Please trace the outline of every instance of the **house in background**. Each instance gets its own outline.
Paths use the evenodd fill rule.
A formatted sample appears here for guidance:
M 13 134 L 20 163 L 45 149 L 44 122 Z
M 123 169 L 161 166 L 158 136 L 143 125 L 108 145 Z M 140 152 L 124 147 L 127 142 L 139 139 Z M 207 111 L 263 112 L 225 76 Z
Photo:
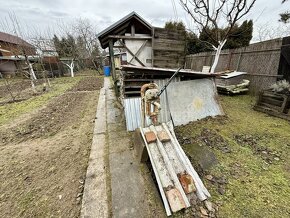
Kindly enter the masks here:
M 115 69 L 119 70 L 120 68 L 121 70 L 121 65 L 127 65 L 127 53 L 125 52 L 114 52 L 114 59 Z M 106 55 L 105 64 L 108 65 L 109 65 L 110 55 L 108 54 Z
M 17 36 L 2 32 L 0 32 L 0 73 L 5 74 L 15 74 L 17 70 L 18 69 L 22 69 L 25 61 L 25 55 L 27 56 L 30 61 L 35 61 L 33 60 L 37 59 L 35 47 L 24 40 Z
M 53 77 L 63 75 L 64 71 L 63 65 L 59 58 L 59 56 L 57 52 L 53 42 L 49 39 L 38 39 L 33 43 L 37 48 L 37 53 L 39 54 L 40 58 L 39 64 L 40 62 L 41 64 L 41 70 L 45 70 L 48 74 L 49 77 Z

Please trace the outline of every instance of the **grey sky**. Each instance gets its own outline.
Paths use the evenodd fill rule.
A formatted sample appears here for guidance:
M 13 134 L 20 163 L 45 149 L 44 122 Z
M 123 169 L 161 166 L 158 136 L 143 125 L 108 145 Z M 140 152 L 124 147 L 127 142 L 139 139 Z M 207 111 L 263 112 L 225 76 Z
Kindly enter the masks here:
M 10 27 L 4 24 L 5 20 L 9 20 L 9 13 L 14 13 L 20 22 L 20 26 L 25 30 L 31 24 L 34 30 L 39 31 L 45 31 L 49 27 L 51 32 L 58 28 L 58 23 L 63 22 L 69 22 L 80 17 L 87 18 L 96 25 L 98 31 L 102 30 L 114 22 L 131 12 L 135 11 L 154 26 L 164 26 L 165 22 L 171 20 L 176 20 L 173 11 L 172 1 L 168 0 L 117 0 L 88 0 L 84 1 L 80 0 L 0 0 L 0 23 L 0 31 L 11 31 L 11 25 Z M 279 13 L 280 13 L 290 8 L 290 1 L 282 5 L 280 0 L 257 0 L 252 11 L 244 19 L 254 19 L 254 34 L 257 34 L 255 27 L 267 24 L 274 28 L 278 26 Z M 188 15 L 182 9 L 177 0 L 174 1 L 177 9 L 177 19 L 183 20 L 186 25 L 191 28 L 195 28 Z

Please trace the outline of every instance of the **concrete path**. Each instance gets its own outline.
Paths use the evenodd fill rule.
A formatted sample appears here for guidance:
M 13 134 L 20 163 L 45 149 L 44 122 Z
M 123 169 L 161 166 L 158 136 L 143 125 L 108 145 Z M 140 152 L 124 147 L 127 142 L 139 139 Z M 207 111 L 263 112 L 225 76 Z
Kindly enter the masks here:
M 164 217 L 164 213 L 160 199 L 148 169 L 137 161 L 134 155 L 133 144 L 131 140 L 131 135 L 126 130 L 123 113 L 118 104 L 115 96 L 114 91 L 111 87 L 110 79 L 105 76 L 104 86 L 101 90 L 98 105 L 94 135 L 89 162 L 83 197 L 81 217 L 122 217 L 126 218 L 145 217 Z

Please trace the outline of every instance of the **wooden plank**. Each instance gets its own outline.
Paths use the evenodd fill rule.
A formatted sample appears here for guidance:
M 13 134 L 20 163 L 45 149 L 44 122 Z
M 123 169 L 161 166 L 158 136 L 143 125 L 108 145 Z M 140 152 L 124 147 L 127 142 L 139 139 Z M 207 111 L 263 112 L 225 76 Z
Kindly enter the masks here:
M 286 113 L 287 108 L 286 108 L 288 104 L 289 100 L 289 96 L 285 95 L 284 98 L 283 104 L 282 104 L 280 112 L 285 113 Z
M 151 52 L 151 56 L 152 64 L 151 62 L 152 66 L 154 65 L 154 61 L 155 57 L 154 56 L 154 52 L 153 48 L 155 41 L 154 36 L 155 28 L 152 28 L 152 35 L 153 35 L 151 43 L 151 48 L 152 46 Z
M 109 51 L 110 57 L 111 69 L 112 75 L 114 82 L 116 81 L 115 68 L 114 54 L 113 45 L 113 40 L 110 40 L 109 43 Z
M 266 108 L 262 106 L 256 106 L 255 105 L 254 110 L 269 114 L 270 115 L 284 119 L 289 120 L 290 122 L 290 116 L 276 111 L 270 110 L 268 109 L 270 108 Z
M 135 25 L 133 23 L 131 26 L 131 36 L 135 36 Z
M 261 100 L 259 101 L 266 103 L 281 107 L 283 103 L 283 101 L 279 100 L 266 96 L 263 95 Z
M 180 52 L 184 51 L 184 47 L 171 47 L 171 45 L 165 46 L 158 46 L 154 45 L 154 51 L 169 51 L 176 52 L 174 51 Z
M 115 39 L 123 39 L 138 40 L 150 40 L 153 38 L 150 36 L 141 36 L 143 37 L 139 36 L 130 36 L 114 35 L 109 35 L 108 38 Z
M 142 85 L 137 86 L 127 85 L 129 86 L 125 85 L 124 88 L 127 89 L 137 89 L 137 88 L 141 89 Z
M 272 109 L 273 110 L 280 111 L 281 109 L 281 107 L 279 106 L 277 106 L 263 102 L 259 102 L 258 106 L 259 105 L 260 105 L 266 108 Z
M 149 81 L 148 82 L 153 81 L 153 79 L 143 79 L 139 78 L 141 79 L 137 78 L 139 79 L 125 79 L 124 82 L 134 82 L 143 81 L 141 82 L 145 81 Z
M 127 95 L 136 94 L 140 94 L 142 92 L 138 91 L 126 91 L 123 93 Z

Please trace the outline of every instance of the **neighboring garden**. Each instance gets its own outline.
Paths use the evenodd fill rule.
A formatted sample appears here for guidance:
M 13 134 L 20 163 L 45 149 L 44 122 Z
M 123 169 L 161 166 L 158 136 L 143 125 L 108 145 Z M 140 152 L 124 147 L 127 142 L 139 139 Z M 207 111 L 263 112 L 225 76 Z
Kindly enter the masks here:
M 288 121 L 278 118 L 276 118 L 252 109 L 257 100 L 253 97 L 247 96 L 237 96 L 233 97 L 223 96 L 220 99 L 226 115 L 225 117 L 211 118 L 198 121 L 188 125 L 176 128 L 176 132 L 181 143 L 184 149 L 201 176 L 207 187 L 212 195 L 211 201 L 218 206 L 218 217 L 256 217 L 289 217 L 290 213 L 289 203 L 290 201 L 290 162 L 289 158 L 290 152 L 290 143 L 289 138 L 290 126 Z
M 1 217 L 79 217 L 81 205 L 83 187 L 90 150 L 99 90 L 103 84 L 103 78 L 95 75 L 90 71 L 78 72 L 74 78 L 68 77 L 54 78 L 50 79 L 51 86 L 45 91 L 36 87 L 37 94 L 31 90 L 29 80 L 27 85 L 18 83 L 26 80 L 9 79 L 10 86 L 14 93 L 18 93 L 20 88 L 23 97 L 21 101 L 0 104 L 0 179 L 1 183 L 0 192 L 0 205 Z M 1 80 L 0 89 L 1 102 L 6 102 L 11 96 L 4 91 L 6 85 Z

